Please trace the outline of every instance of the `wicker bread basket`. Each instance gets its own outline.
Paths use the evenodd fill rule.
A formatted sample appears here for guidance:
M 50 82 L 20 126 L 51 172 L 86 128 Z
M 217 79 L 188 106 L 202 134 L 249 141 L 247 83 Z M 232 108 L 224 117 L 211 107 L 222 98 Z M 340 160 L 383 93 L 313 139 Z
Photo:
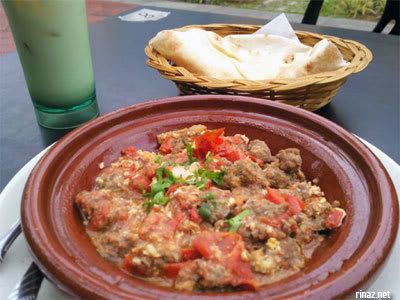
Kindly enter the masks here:
M 318 109 L 329 103 L 350 74 L 359 72 L 365 68 L 373 58 L 370 50 L 360 43 L 335 37 L 307 32 L 297 31 L 296 33 L 301 42 L 307 45 L 312 46 L 325 37 L 335 44 L 341 52 L 346 60 L 351 63 L 347 66 L 334 71 L 315 74 L 292 79 L 256 80 L 221 80 L 192 73 L 182 67 L 177 66 L 165 58 L 149 45 L 144 49 L 148 58 L 147 63 L 150 67 L 157 69 L 164 78 L 174 81 L 182 94 L 222 94 L 250 96 L 281 102 L 313 111 Z M 198 28 L 214 32 L 222 36 L 233 34 L 251 34 L 261 27 L 257 25 L 225 24 L 211 24 L 209 25 L 190 25 L 174 30 L 185 30 L 193 28 Z

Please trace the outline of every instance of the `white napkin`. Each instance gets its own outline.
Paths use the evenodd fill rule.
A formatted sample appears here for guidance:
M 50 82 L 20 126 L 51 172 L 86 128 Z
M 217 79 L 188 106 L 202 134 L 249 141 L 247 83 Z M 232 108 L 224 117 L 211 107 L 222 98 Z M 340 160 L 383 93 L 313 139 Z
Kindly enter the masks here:
M 120 16 L 118 18 L 123 21 L 136 22 L 156 21 L 166 17 L 171 13 L 169 12 L 160 11 L 148 9 L 141 9 L 139 10 L 126 15 Z
M 299 39 L 298 39 L 296 34 L 289 22 L 285 14 L 283 13 L 276 17 L 268 23 L 255 32 L 255 33 L 264 34 L 269 34 L 283 37 L 291 39 L 296 41 L 300 43 Z

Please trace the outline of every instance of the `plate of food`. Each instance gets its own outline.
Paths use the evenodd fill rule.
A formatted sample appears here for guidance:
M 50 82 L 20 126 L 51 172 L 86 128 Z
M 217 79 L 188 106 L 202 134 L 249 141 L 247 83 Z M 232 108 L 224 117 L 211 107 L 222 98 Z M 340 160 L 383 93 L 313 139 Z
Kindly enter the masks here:
M 68 134 L 46 153 L 32 172 L 24 191 L 22 205 L 22 223 L 24 233 L 36 263 L 51 281 L 69 294 L 84 298 L 172 299 L 177 298 L 229 298 L 238 299 L 324 297 L 329 298 L 346 295 L 358 288 L 368 285 L 390 252 L 398 227 L 398 204 L 393 185 L 385 169 L 372 153 L 352 135 L 337 125 L 312 113 L 285 105 L 245 97 L 208 95 L 172 98 L 148 102 L 115 111 L 90 122 Z

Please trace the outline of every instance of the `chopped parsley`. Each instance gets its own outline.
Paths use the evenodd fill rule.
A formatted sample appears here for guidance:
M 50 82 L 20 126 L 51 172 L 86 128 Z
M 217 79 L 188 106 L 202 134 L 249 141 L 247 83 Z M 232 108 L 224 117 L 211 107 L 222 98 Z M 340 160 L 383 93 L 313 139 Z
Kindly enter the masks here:
M 169 200 L 168 197 L 165 196 L 163 191 L 161 191 L 157 193 L 151 199 L 143 203 L 143 204 L 146 208 L 147 211 L 150 211 L 153 206 L 156 205 L 165 205 L 167 204 Z
M 162 159 L 162 156 L 159 154 L 158 153 L 155 157 L 154 162 L 157 163 L 161 163 Z
M 165 162 L 163 165 L 156 169 L 155 173 L 157 180 L 151 184 L 150 188 L 150 193 L 145 193 L 144 195 L 150 198 L 149 200 L 144 202 L 143 204 L 149 212 L 154 205 L 165 205 L 168 203 L 169 199 L 165 194 L 167 190 L 175 181 L 175 180 L 171 172 L 165 168 L 169 165 Z
M 185 144 L 185 146 L 187 153 L 189 161 L 188 162 L 189 164 L 193 164 L 192 163 L 197 161 L 197 160 L 194 156 L 194 149 L 192 145 L 188 143 L 189 144 Z
M 213 159 L 212 153 L 210 151 L 208 152 L 207 152 L 205 160 L 205 164 L 208 165 Z
M 214 200 L 215 198 L 215 194 L 211 192 L 207 192 L 209 193 L 206 193 L 202 195 L 201 196 L 202 199 L 209 200 Z
M 216 184 L 220 186 L 223 186 L 224 184 L 224 179 L 225 171 L 223 170 L 219 172 L 215 172 L 206 170 L 203 170 L 202 176 L 209 179 Z
M 207 184 L 207 180 L 211 180 L 215 184 L 220 186 L 224 186 L 224 179 L 225 171 L 217 172 L 211 171 L 204 169 L 198 169 L 195 173 L 193 177 L 188 179 L 179 178 L 175 178 L 172 172 L 166 168 L 170 165 L 165 161 L 155 172 L 156 180 L 151 183 L 149 193 L 144 193 L 142 194 L 150 199 L 143 204 L 149 212 L 154 205 L 166 205 L 169 200 L 166 194 L 167 191 L 170 186 L 175 183 L 185 184 L 189 185 L 193 185 L 199 189 L 203 190 Z M 203 199 L 207 200 L 211 200 L 216 197 L 211 193 L 206 193 Z M 188 154 L 191 158 L 193 149 L 188 147 Z
M 231 218 L 226 221 L 228 223 L 229 227 L 229 232 L 236 232 L 239 228 L 243 219 L 251 213 L 251 211 L 247 209 L 245 210 L 242 211 L 242 212 L 235 216 Z

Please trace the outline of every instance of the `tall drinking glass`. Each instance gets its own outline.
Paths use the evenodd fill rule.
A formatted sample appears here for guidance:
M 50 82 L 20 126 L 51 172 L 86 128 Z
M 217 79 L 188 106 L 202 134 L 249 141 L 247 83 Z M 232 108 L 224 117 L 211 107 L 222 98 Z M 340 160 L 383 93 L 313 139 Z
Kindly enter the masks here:
M 75 127 L 98 116 L 98 109 L 96 99 L 94 77 L 88 35 L 85 0 L 2 0 L 3 4 L 15 42 L 39 125 L 49 128 L 59 129 Z

